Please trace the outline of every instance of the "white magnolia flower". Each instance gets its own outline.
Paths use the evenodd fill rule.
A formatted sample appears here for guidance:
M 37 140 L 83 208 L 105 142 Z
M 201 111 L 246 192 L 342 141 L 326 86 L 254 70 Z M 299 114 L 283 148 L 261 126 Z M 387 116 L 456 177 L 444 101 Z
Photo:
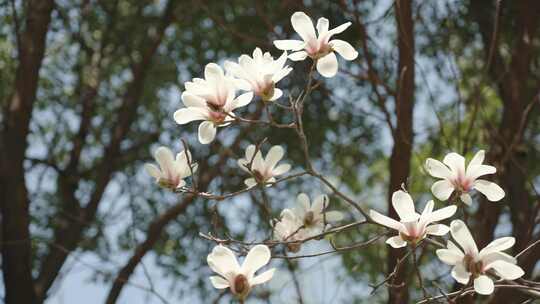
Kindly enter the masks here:
M 496 173 L 496 168 L 492 166 L 482 164 L 486 153 L 481 149 L 476 154 L 465 169 L 465 158 L 457 153 L 450 153 L 445 156 L 442 163 L 440 161 L 430 158 L 426 159 L 425 166 L 426 170 L 431 176 L 443 179 L 434 183 L 431 188 L 432 193 L 440 200 L 446 201 L 455 190 L 458 195 L 465 204 L 470 205 L 472 202 L 469 192 L 475 189 L 482 193 L 491 201 L 500 201 L 505 195 L 504 189 L 492 182 L 478 178 L 484 175 Z
M 275 84 L 286 76 L 292 71 L 292 67 L 284 66 L 288 55 L 285 51 L 276 61 L 268 51 L 263 54 L 260 48 L 256 48 L 253 52 L 253 57 L 246 55 L 241 55 L 237 63 L 229 61 L 225 62 L 225 69 L 234 76 L 238 78 L 237 84 L 239 88 L 247 91 L 251 91 L 262 98 L 263 101 L 272 101 L 277 99 L 282 96 L 283 92 L 279 89 L 275 88 Z
M 333 29 L 329 30 L 329 21 L 325 18 L 319 18 L 316 26 L 318 34 L 317 36 L 311 18 L 302 12 L 295 12 L 291 18 L 291 22 L 294 29 L 300 36 L 303 40 L 277 40 L 273 43 L 278 49 L 296 51 L 288 56 L 292 61 L 299 61 L 304 60 L 308 56 L 316 61 L 318 72 L 325 77 L 332 77 L 336 75 L 338 67 L 337 59 L 334 52 L 336 52 L 348 61 L 353 60 L 358 56 L 358 52 L 347 42 L 339 39 L 329 40 L 333 35 L 341 33 L 351 25 L 350 21 Z
M 456 205 L 448 206 L 433 212 L 434 202 L 431 200 L 429 201 L 421 214 L 416 213 L 413 201 L 410 195 L 402 190 L 398 190 L 392 194 L 392 204 L 397 213 L 400 218 L 400 222 L 370 209 L 370 217 L 376 222 L 389 228 L 397 230 L 400 234 L 389 239 L 385 242 L 394 248 L 400 248 L 406 246 L 408 242 L 416 245 L 420 240 L 424 239 L 426 235 L 436 235 L 441 236 L 446 234 L 449 230 L 448 226 L 441 224 L 430 224 L 453 216 L 457 209 Z
M 248 187 L 252 187 L 257 184 L 272 183 L 276 181 L 275 176 L 281 175 L 289 171 L 292 165 L 287 164 L 283 164 L 276 166 L 279 161 L 284 157 L 284 149 L 280 146 L 272 146 L 265 159 L 263 158 L 260 149 L 255 155 L 256 145 L 249 145 L 246 149 L 245 154 L 245 158 L 238 160 L 238 165 L 245 171 L 253 175 L 253 177 L 249 178 L 244 181 Z
M 516 243 L 514 237 L 505 237 L 497 239 L 493 241 L 479 252 L 475 242 L 470 232 L 463 221 L 459 220 L 453 220 L 450 226 L 450 230 L 453 238 L 461 247 L 461 249 L 450 240 L 447 244 L 447 249 L 440 249 L 435 252 L 440 260 L 446 264 L 454 266 L 451 273 L 455 280 L 462 284 L 468 284 L 472 277 L 475 291 L 480 294 L 488 295 L 494 292 L 494 283 L 492 279 L 486 275 L 488 271 L 506 280 L 514 280 L 524 275 L 524 271 L 518 266 L 515 258 L 500 251 L 510 248 Z
M 211 276 L 210 280 L 213 286 L 218 289 L 230 288 L 231 292 L 240 299 L 245 299 L 253 286 L 264 283 L 270 280 L 273 276 L 275 269 L 273 268 L 255 276 L 255 272 L 270 262 L 271 253 L 268 247 L 264 245 L 256 245 L 250 250 L 241 266 L 240 266 L 234 253 L 226 247 L 218 244 L 207 257 L 207 262 L 209 266 L 219 276 Z
M 145 164 L 145 168 L 148 174 L 156 179 L 156 183 L 165 188 L 174 189 L 172 190 L 185 186 L 185 178 L 190 176 L 192 172 L 195 172 L 197 168 L 197 164 L 192 163 L 192 168 L 190 169 L 188 161 L 185 151 L 182 151 L 176 155 L 176 160 L 174 157 L 172 152 L 169 148 L 161 146 L 157 149 L 154 156 L 160 168 L 153 164 Z M 188 150 L 187 154 L 192 161 L 191 155 Z
M 302 229 L 303 224 L 300 218 L 299 219 L 292 210 L 288 209 L 284 209 L 281 214 L 280 220 L 274 224 L 273 230 L 275 239 L 282 242 L 289 242 L 287 245 L 288 250 L 292 252 L 299 252 L 301 245 L 301 241 L 307 237 L 304 229 Z
M 316 198 L 312 205 L 309 198 L 306 194 L 302 193 L 297 196 L 297 205 L 293 210 L 296 216 L 299 220 L 306 233 L 311 236 L 319 234 L 323 232 L 328 222 L 335 222 L 343 219 L 342 213 L 338 211 L 325 211 L 329 201 L 328 197 L 325 195 L 321 195 Z
M 210 63 L 206 65 L 204 73 L 205 79 L 194 78 L 192 82 L 188 82 L 184 85 L 186 89 L 181 96 L 183 103 L 186 107 L 178 110 L 174 113 L 174 118 L 177 123 L 182 125 L 194 121 L 202 120 L 203 121 L 199 126 L 198 133 L 199 141 L 203 144 L 207 144 L 213 141 L 218 127 L 227 126 L 233 119 L 234 115 L 232 111 L 240 107 L 246 106 L 251 100 L 253 96 L 253 92 L 244 93 L 236 98 L 236 89 L 235 80 L 225 75 L 221 67 L 214 63 Z

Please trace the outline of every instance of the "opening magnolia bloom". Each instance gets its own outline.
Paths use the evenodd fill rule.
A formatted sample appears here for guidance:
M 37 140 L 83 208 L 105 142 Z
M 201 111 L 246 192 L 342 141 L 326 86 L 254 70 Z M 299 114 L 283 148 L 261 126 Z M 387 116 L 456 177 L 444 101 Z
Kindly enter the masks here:
M 440 249 L 435 252 L 442 262 L 448 265 L 454 266 L 451 273 L 455 280 L 462 284 L 468 284 L 471 278 L 474 280 L 474 288 L 477 293 L 485 295 L 493 294 L 494 289 L 494 281 L 486 274 L 490 271 L 500 277 L 507 280 L 514 280 L 524 275 L 524 271 L 518 266 L 515 258 L 500 251 L 511 248 L 515 242 L 514 237 L 505 237 L 497 239 L 493 241 L 479 252 L 473 237 L 463 221 L 459 220 L 453 220 L 450 226 L 450 230 L 453 238 L 461 247 L 461 249 L 451 241 L 447 241 L 447 249 Z
M 245 154 L 245 158 L 238 160 L 238 165 L 245 171 L 253 175 L 253 177 L 249 178 L 244 181 L 248 187 L 252 187 L 258 184 L 271 183 L 276 181 L 275 176 L 281 175 L 287 172 L 291 169 L 291 165 L 287 164 L 283 164 L 276 166 L 279 161 L 284 157 L 284 149 L 280 146 L 272 146 L 267 155 L 264 159 L 260 150 L 255 155 L 256 145 L 249 145 L 246 149 Z
M 316 61 L 317 70 L 323 77 L 332 77 L 336 75 L 338 68 L 338 64 L 335 52 L 339 54 L 347 61 L 353 60 L 358 56 L 358 52 L 347 42 L 339 39 L 329 40 L 333 35 L 341 33 L 351 25 L 350 21 L 329 31 L 329 21 L 325 18 L 319 18 L 316 25 L 318 36 L 315 31 L 311 18 L 302 12 L 295 12 L 291 18 L 291 22 L 294 29 L 300 36 L 303 40 L 277 40 L 273 43 L 278 49 L 296 51 L 288 56 L 292 61 L 300 61 L 309 57 Z
M 471 205 L 472 199 L 469 192 L 475 189 L 482 193 L 491 201 L 500 201 L 505 195 L 504 189 L 492 182 L 478 178 L 484 175 L 496 173 L 496 168 L 492 166 L 482 164 L 485 157 L 485 152 L 482 150 L 479 150 L 465 169 L 465 157 L 453 152 L 446 155 L 442 162 L 431 158 L 426 159 L 425 166 L 426 170 L 431 176 L 443 179 L 432 184 L 431 190 L 435 197 L 443 201 L 447 200 L 454 191 L 459 195 L 462 201 L 467 205 Z
M 268 247 L 264 245 L 256 245 L 249 251 L 242 265 L 240 266 L 234 253 L 226 247 L 218 244 L 207 257 L 207 262 L 209 267 L 220 276 L 211 276 L 210 280 L 213 286 L 218 289 L 230 288 L 231 292 L 240 299 L 245 299 L 253 286 L 267 282 L 272 279 L 275 269 L 273 268 L 266 271 L 259 275 L 255 276 L 256 272 L 270 261 L 271 253 Z
M 198 137 L 201 144 L 208 144 L 214 140 L 218 127 L 227 126 L 233 119 L 234 115 L 232 111 L 240 107 L 246 106 L 252 99 L 253 93 L 249 92 L 236 97 L 236 89 L 235 80 L 225 75 L 221 67 L 214 63 L 210 63 L 206 65 L 204 73 L 205 79 L 195 78 L 192 81 L 185 84 L 186 89 L 181 96 L 183 103 L 186 107 L 178 110 L 174 113 L 174 118 L 177 124 L 186 124 L 193 121 L 203 120 L 198 129 Z
M 154 156 L 160 168 L 153 164 L 145 164 L 145 168 L 148 174 L 155 178 L 157 183 L 162 187 L 174 190 L 182 187 L 186 184 L 184 180 L 185 178 L 190 176 L 192 171 L 195 172 L 197 168 L 197 164 L 192 163 L 192 168 L 190 169 L 187 157 L 185 151 L 182 151 L 176 155 L 176 160 L 174 157 L 172 152 L 169 148 L 162 146 L 157 149 Z M 191 155 L 187 150 L 187 154 L 192 161 Z
M 305 234 L 305 230 L 301 229 L 303 225 L 300 219 L 296 216 L 294 212 L 289 209 L 284 209 L 281 214 L 280 220 L 274 224 L 273 231 L 275 239 L 282 242 L 289 242 L 287 245 L 287 249 L 292 252 L 298 252 L 301 247 L 301 241 L 308 237 Z
M 410 195 L 402 190 L 398 190 L 392 194 L 392 204 L 400 219 L 400 222 L 370 209 L 370 216 L 372 220 L 384 226 L 399 231 L 398 235 L 387 239 L 386 243 L 395 248 L 405 247 L 407 243 L 416 244 L 428 235 L 436 235 L 441 236 L 446 234 L 449 230 L 448 226 L 441 224 L 429 224 L 446 219 L 454 215 L 457 209 L 457 206 L 448 206 L 433 212 L 434 203 L 431 199 L 426 205 L 421 215 L 416 213 L 413 201 Z
M 327 223 L 339 221 L 343 219 L 342 213 L 337 211 L 331 211 L 325 212 L 325 210 L 328 205 L 329 200 L 326 195 L 321 195 L 316 197 L 312 205 L 309 198 L 306 194 L 302 193 L 297 196 L 297 206 L 292 210 L 305 231 L 306 234 L 310 236 L 316 235 L 321 233 L 325 230 Z
M 282 91 L 274 86 L 275 84 L 286 76 L 292 71 L 292 67 L 284 66 L 288 55 L 285 51 L 276 61 L 268 51 L 263 54 L 260 48 L 256 48 L 253 52 L 253 57 L 246 55 L 241 55 L 237 63 L 225 61 L 225 69 L 234 76 L 238 78 L 237 85 L 241 90 L 252 91 L 264 101 L 274 101 L 283 95 Z

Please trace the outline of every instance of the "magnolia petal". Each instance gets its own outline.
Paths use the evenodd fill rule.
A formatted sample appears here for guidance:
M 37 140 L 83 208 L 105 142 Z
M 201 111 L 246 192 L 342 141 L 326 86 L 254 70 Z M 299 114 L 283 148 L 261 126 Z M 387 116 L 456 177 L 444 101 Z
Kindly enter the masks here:
M 465 173 L 465 158 L 462 156 L 454 152 L 450 153 L 448 153 L 443 160 L 443 163 L 447 165 L 456 176 L 460 172 Z
M 399 216 L 402 222 L 409 222 L 414 221 L 418 219 L 419 215 L 415 212 L 414 203 L 410 195 L 404 191 L 398 190 L 393 193 L 392 198 L 392 203 L 393 207 Z
M 307 194 L 303 193 L 301 193 L 297 196 L 297 200 L 298 210 L 299 210 L 301 214 L 303 214 L 307 212 L 311 209 L 311 205 L 310 200 Z
M 148 163 L 144 165 L 144 167 L 147 173 L 151 176 L 157 179 L 161 178 L 161 172 L 159 168 L 153 164 L 150 164 Z
M 369 215 L 372 220 L 377 223 L 386 227 L 394 229 L 398 231 L 400 231 L 404 229 L 404 225 L 399 222 L 391 218 L 381 214 L 373 210 L 370 210 L 370 214 Z
M 249 178 L 244 181 L 245 185 L 249 188 L 256 186 L 257 184 L 256 180 L 253 178 Z
M 241 269 L 237 261 L 235 254 L 228 248 L 220 245 L 214 247 L 211 253 L 207 256 L 207 261 L 211 269 L 225 278 L 229 278 L 227 276 L 232 273 L 236 273 Z
M 265 159 L 265 163 L 268 169 L 269 168 L 274 168 L 277 163 L 283 158 L 284 154 L 284 150 L 281 146 L 277 145 L 276 146 L 272 146 L 270 150 L 268 152 Z
M 475 279 L 474 282 L 474 290 L 478 293 L 484 295 L 489 295 L 493 293 L 494 289 L 494 283 L 488 276 L 484 275 L 481 275 Z
M 490 263 L 489 267 L 495 269 L 495 270 L 500 277 L 507 280 L 513 280 L 517 279 L 521 277 L 525 274 L 522 268 L 517 265 L 500 260 Z
M 481 257 L 490 253 L 495 252 L 503 251 L 507 249 L 512 247 L 515 243 L 515 238 L 513 237 L 503 237 L 494 240 L 481 250 L 479 254 L 480 256 Z
M 229 287 L 229 282 L 221 277 L 219 276 L 211 276 L 210 279 L 211 282 L 215 289 L 224 289 Z
M 245 106 L 250 103 L 253 97 L 253 92 L 248 92 L 238 96 L 232 103 L 230 111 L 231 109 L 231 111 L 237 108 Z
M 261 274 L 256 276 L 249 282 L 251 286 L 252 286 L 265 283 L 271 280 L 274 274 L 275 270 L 275 268 L 273 268 L 271 269 L 266 271 Z
M 306 59 L 308 55 L 306 51 L 296 51 L 298 52 L 291 53 L 288 57 L 290 60 L 295 61 L 301 61 Z
M 175 122 L 180 125 L 189 123 L 190 122 L 200 120 L 205 120 L 207 116 L 207 112 L 208 112 L 205 108 L 197 107 L 189 107 L 187 108 L 182 108 L 176 111 L 173 115 Z
M 452 220 L 450 227 L 452 236 L 458 243 L 463 249 L 466 254 L 470 254 L 474 257 L 478 257 L 478 250 L 475 242 L 469 230 L 463 221 L 459 220 Z
M 448 167 L 444 164 L 436 159 L 428 158 L 426 161 L 424 166 L 426 170 L 432 177 L 446 179 L 450 178 L 452 175 L 452 173 Z
M 268 247 L 264 245 L 257 245 L 251 248 L 246 257 L 241 267 L 240 272 L 244 274 L 249 278 L 259 269 L 265 265 L 269 262 L 271 257 L 271 253 Z
M 270 101 L 274 101 L 281 97 L 283 95 L 283 91 L 277 88 L 274 88 L 274 93 L 270 99 L 268 100 Z
M 214 63 L 208 63 L 205 67 L 204 73 L 205 77 L 205 79 L 210 80 L 217 80 L 225 76 L 224 75 L 222 68 L 218 65 Z
M 156 150 L 156 151 L 154 156 L 160 167 L 162 172 L 166 175 L 169 175 L 174 166 L 174 156 L 172 152 L 169 148 L 162 146 Z M 167 178 L 171 178 L 171 176 L 167 176 Z
M 426 230 L 426 234 L 441 236 L 445 235 L 449 232 L 450 228 L 448 226 L 441 224 L 433 224 L 435 225 L 431 225 L 427 226 Z
M 474 186 L 473 188 L 477 190 L 486 196 L 489 201 L 495 202 L 500 200 L 505 197 L 505 193 L 503 189 L 495 183 L 485 180 L 483 180 L 479 179 L 475 181 Z
M 215 137 L 217 129 L 213 123 L 208 121 L 204 121 L 199 125 L 198 132 L 198 138 L 200 143 L 203 144 L 207 144 L 213 141 Z
M 469 163 L 467 167 L 467 171 L 469 171 L 469 169 L 471 166 L 475 166 L 480 165 L 483 163 L 485 156 L 485 151 L 483 150 L 479 150 L 474 156 Z
M 496 173 L 496 168 L 492 166 L 486 165 L 478 165 L 470 166 L 469 164 L 469 166 L 466 173 L 467 178 L 471 180 L 475 180 L 479 177 L 485 175 L 492 174 Z
M 446 180 L 441 180 L 436 182 L 432 185 L 431 190 L 434 196 L 438 199 L 442 201 L 446 201 L 450 196 L 454 190 L 454 187 L 450 181 Z
M 329 200 L 327 195 L 324 195 L 324 194 L 317 197 L 316 197 L 311 207 L 311 210 L 316 213 L 319 214 L 321 214 L 328 205 Z
M 388 238 L 386 241 L 387 244 L 394 248 L 401 248 L 406 246 L 408 244 L 399 236 L 395 236 Z
M 332 48 L 346 60 L 350 61 L 356 59 L 358 55 L 358 53 L 351 44 L 345 41 L 337 39 L 330 41 L 329 44 Z
M 336 211 L 329 211 L 324 213 L 324 218 L 325 218 L 327 222 L 334 222 L 341 221 L 344 217 L 342 212 Z
M 324 35 L 327 31 L 328 33 L 329 25 L 329 20 L 326 18 L 322 17 L 318 19 L 316 27 L 317 31 L 319 37 Z
M 206 101 L 202 98 L 198 96 L 191 94 L 187 92 L 183 92 L 185 93 L 182 93 L 181 97 L 183 104 L 187 107 L 205 107 L 206 105 Z
M 305 45 L 304 41 L 298 40 L 276 40 L 273 42 L 275 47 L 281 50 L 286 50 L 297 51 L 303 49 Z
M 435 222 L 443 220 L 449 218 L 453 216 L 457 210 L 457 206 L 453 205 L 452 206 L 448 206 L 437 210 L 431 213 L 430 218 L 430 222 Z
M 422 213 L 420 217 L 420 222 L 423 224 L 429 223 L 427 222 L 430 221 L 430 220 L 432 212 L 433 212 L 434 204 L 433 200 L 431 200 L 427 202 Z
M 291 169 L 291 165 L 289 164 L 282 164 L 278 166 L 273 169 L 272 173 L 275 176 L 281 175 L 287 172 Z
M 318 59 L 316 67 L 317 67 L 317 71 L 323 76 L 327 78 L 331 78 L 337 74 L 338 66 L 337 58 L 333 52 L 330 52 L 330 53 L 323 57 Z
M 246 148 L 245 155 L 246 158 L 245 159 L 249 162 L 247 163 L 251 162 L 251 161 L 256 150 L 256 146 L 252 144 L 251 144 Z
M 309 16 L 302 12 L 295 12 L 291 18 L 291 22 L 294 29 L 301 37 L 305 42 L 316 39 L 316 35 L 312 20 Z
M 456 244 L 449 240 L 447 242 L 447 248 L 450 250 L 452 250 L 462 255 L 463 257 L 464 255 L 464 254 L 461 250 Z
M 329 38 L 334 35 L 337 34 L 338 34 L 346 30 L 352 24 L 351 22 L 347 22 L 333 29 L 328 31 L 328 36 Z
M 516 264 L 517 263 L 517 259 L 513 257 L 508 254 L 501 252 L 492 252 L 490 253 L 481 255 L 481 259 L 485 266 L 483 267 L 488 268 L 489 268 L 491 263 L 495 261 L 504 261 L 512 264 Z
M 468 272 L 462 263 L 460 263 L 453 267 L 452 271 L 451 272 L 452 277 L 458 282 L 462 284 L 468 284 L 470 277 L 471 273 Z
M 458 252 L 448 249 L 437 249 L 436 252 L 437 257 L 444 263 L 448 265 L 456 265 L 462 262 L 464 256 Z
M 462 202 L 469 206 L 473 205 L 472 204 L 472 200 L 471 196 L 467 193 L 464 193 L 460 195 L 460 198 Z

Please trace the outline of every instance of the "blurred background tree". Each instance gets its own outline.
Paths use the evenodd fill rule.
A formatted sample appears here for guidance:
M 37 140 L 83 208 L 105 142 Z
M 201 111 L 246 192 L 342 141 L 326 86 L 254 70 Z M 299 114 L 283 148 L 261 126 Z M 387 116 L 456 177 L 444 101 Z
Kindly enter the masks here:
M 305 128 L 316 168 L 364 206 L 387 211 L 390 194 L 404 185 L 421 205 L 428 200 L 431 181 L 421 168 L 426 157 L 440 158 L 452 150 L 471 157 L 479 148 L 488 151 L 487 160 L 499 168 L 495 178 L 508 194 L 501 203 L 482 202 L 466 212 L 480 247 L 501 234 L 516 236 L 515 255 L 540 237 L 540 207 L 538 190 L 540 165 L 539 36 L 540 2 L 533 0 L 503 1 L 474 0 L 454 1 L 269 1 L 1 0 L 0 5 L 0 99 L 2 103 L 0 138 L 0 193 L 2 228 L 2 263 L 5 303 L 60 303 L 57 296 L 75 276 L 71 270 L 78 266 L 103 291 L 86 300 L 90 303 L 227 303 L 232 298 L 211 288 L 205 259 L 214 244 L 200 237 L 199 232 L 248 240 L 261 240 L 268 236 L 268 219 L 259 207 L 262 199 L 258 191 L 220 202 L 172 194 L 157 188 L 141 168 L 159 144 L 181 149 L 181 137 L 187 140 L 199 167 L 199 189 L 221 194 L 242 189 L 244 176 L 236 164 L 247 145 L 268 138 L 266 146 L 279 144 L 286 148 L 286 158 L 298 172 L 303 167 L 303 155 L 293 131 L 241 125 L 219 131 L 217 141 L 206 147 L 197 143 L 195 125 L 177 126 L 171 114 L 182 105 L 179 98 L 184 82 L 201 75 L 206 63 L 233 59 L 258 47 L 279 56 L 271 41 L 293 36 L 289 17 L 296 11 L 304 11 L 315 19 L 324 15 L 334 26 L 350 21 L 354 24 L 338 38 L 351 42 L 361 55 L 354 61 L 341 64 L 338 76 L 321 84 L 308 101 L 305 112 Z M 299 261 L 273 261 L 281 272 L 273 284 L 257 290 L 256 296 L 261 302 L 276 303 L 409 303 L 421 296 L 411 269 L 403 266 L 395 283 L 407 282 L 404 288 L 371 287 L 383 281 L 403 252 L 391 250 L 381 242 L 366 248 Z M 268 190 L 274 218 L 282 208 L 292 206 L 299 191 L 314 195 L 330 191 L 313 179 L 303 177 Z M 427 275 L 426 286 L 433 294 L 458 288 L 430 249 L 419 255 Z M 289 62 L 295 69 L 280 87 L 289 89 L 284 96 L 296 96 L 304 85 L 308 64 Z M 331 237 L 333 243 L 343 246 L 367 240 L 382 229 L 361 228 Z M 520 257 L 519 263 L 527 272 L 527 279 L 538 280 L 539 245 Z M 522 294 L 502 290 L 492 297 L 463 298 L 462 302 L 522 303 Z M 331 206 L 347 213 L 347 221 L 362 219 L 360 215 L 332 195 Z M 260 102 L 253 102 L 241 114 L 253 118 L 265 115 Z M 328 244 L 311 244 L 300 253 L 310 253 L 331 249 Z M 274 117 L 284 123 L 292 120 L 277 108 L 272 108 Z M 137 290 L 149 298 L 129 297 Z

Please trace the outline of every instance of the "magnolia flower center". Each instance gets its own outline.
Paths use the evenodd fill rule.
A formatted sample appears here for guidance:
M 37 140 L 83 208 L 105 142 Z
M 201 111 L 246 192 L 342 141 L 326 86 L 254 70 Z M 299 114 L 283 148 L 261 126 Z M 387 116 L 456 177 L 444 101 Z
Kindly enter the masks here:
M 323 57 L 334 51 L 333 50 L 332 47 L 326 42 L 320 42 L 316 40 L 312 40 L 314 41 L 310 41 L 306 47 L 306 53 L 307 51 L 309 57 L 313 59 L 318 59 Z
M 272 83 L 267 84 L 258 92 L 259 96 L 264 100 L 262 101 L 268 101 L 273 97 L 275 89 L 275 85 L 274 82 L 270 82 Z
M 483 265 L 482 261 L 475 261 L 474 257 L 470 255 L 466 254 L 463 261 L 468 272 L 470 272 L 474 279 L 483 273 Z
M 242 298 L 246 296 L 249 291 L 250 288 L 249 283 L 246 277 L 242 274 L 238 274 L 234 279 L 231 290 L 234 294 Z
M 175 189 L 178 184 L 179 183 L 175 181 L 167 178 L 160 178 L 158 182 L 159 186 L 163 187 L 164 188 L 171 189 Z
M 305 214 L 304 218 L 303 223 L 305 227 L 307 227 L 312 226 L 315 222 L 315 218 L 314 213 L 313 211 L 309 211 Z
M 471 191 L 472 181 L 464 176 L 461 172 L 453 182 L 454 186 L 458 191 L 463 192 L 463 193 Z
M 206 103 L 208 108 L 210 109 L 209 113 L 209 117 L 211 121 L 218 125 L 224 122 L 227 115 L 224 111 L 223 109 L 223 105 L 219 105 L 215 103 L 208 101 Z
M 260 170 L 253 170 L 253 175 L 255 179 L 258 183 L 265 183 L 268 178 L 267 174 L 264 173 L 259 171 Z

